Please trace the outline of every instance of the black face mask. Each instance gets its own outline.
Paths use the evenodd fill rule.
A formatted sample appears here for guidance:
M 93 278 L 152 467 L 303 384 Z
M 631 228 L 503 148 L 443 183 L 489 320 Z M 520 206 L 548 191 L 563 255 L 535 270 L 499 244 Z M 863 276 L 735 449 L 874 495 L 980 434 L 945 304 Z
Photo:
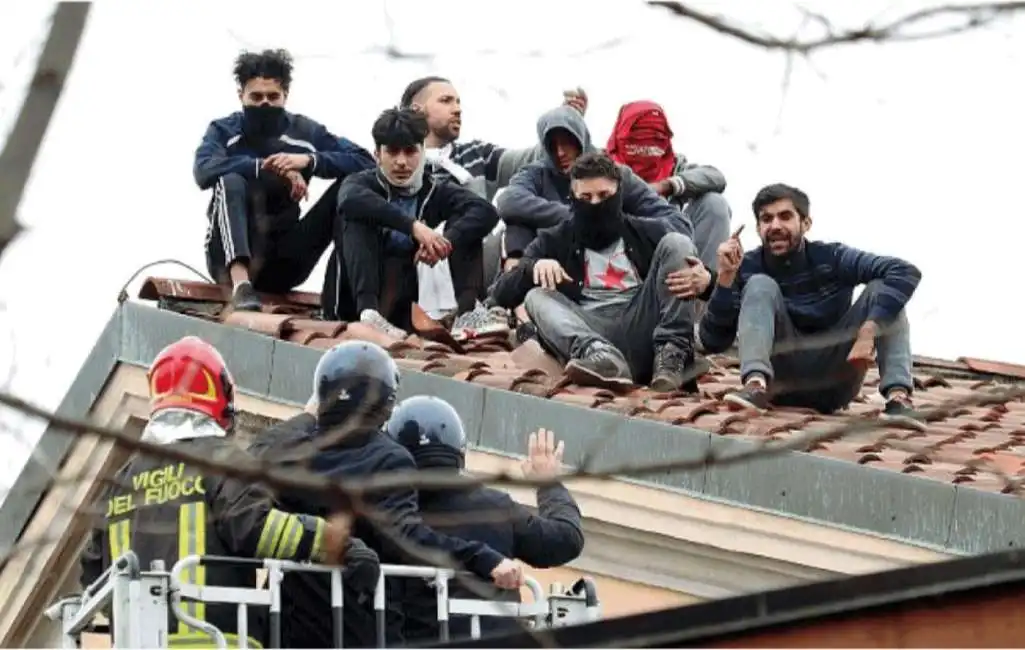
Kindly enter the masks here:
M 618 190 L 615 194 L 598 203 L 594 203 L 574 198 L 571 201 L 572 221 L 578 238 L 585 247 L 592 250 L 602 250 L 611 245 L 622 236 L 622 226 L 624 219 L 622 209 L 622 193 Z
M 244 118 L 243 123 L 243 129 L 247 136 L 269 138 L 278 136 L 284 131 L 284 117 L 285 111 L 284 107 L 264 104 L 260 105 L 248 105 L 243 107 Z

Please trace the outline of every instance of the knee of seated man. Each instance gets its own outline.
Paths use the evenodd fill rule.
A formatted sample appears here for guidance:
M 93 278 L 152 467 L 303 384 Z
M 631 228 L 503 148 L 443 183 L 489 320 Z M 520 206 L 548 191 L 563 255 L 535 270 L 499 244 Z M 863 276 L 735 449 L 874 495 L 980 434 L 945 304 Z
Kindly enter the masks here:
M 746 297 L 754 295 L 765 296 L 772 296 L 781 295 L 781 290 L 779 285 L 771 276 L 764 274 L 755 274 L 746 280 L 741 296 Z
M 726 218 L 728 221 L 731 217 L 732 211 L 727 199 L 720 192 L 708 192 L 694 200 L 695 206 L 700 206 L 705 210 L 711 212 L 717 216 Z
M 869 297 L 881 294 L 885 291 L 885 282 L 880 279 L 873 279 L 866 283 L 862 291 L 862 295 Z
M 656 248 L 656 253 L 663 253 L 682 257 L 695 256 L 697 252 L 694 244 L 691 238 L 681 233 L 675 232 L 671 232 L 664 235 L 659 242 Z
M 236 173 L 229 173 L 220 177 L 219 181 L 226 193 L 245 193 L 248 189 L 248 180 L 240 174 Z
M 559 291 L 539 287 L 534 287 L 527 292 L 523 303 L 524 307 L 533 319 L 533 315 L 543 309 L 544 304 L 552 300 Z

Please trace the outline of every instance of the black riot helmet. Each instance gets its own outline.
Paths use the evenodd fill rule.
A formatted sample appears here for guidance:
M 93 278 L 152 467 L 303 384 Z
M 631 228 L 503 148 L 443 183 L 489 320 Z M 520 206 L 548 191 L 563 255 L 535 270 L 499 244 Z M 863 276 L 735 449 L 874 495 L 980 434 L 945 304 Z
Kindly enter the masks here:
M 395 403 L 399 387 L 399 370 L 394 361 L 384 349 L 373 343 L 361 341 L 350 341 L 338 345 L 327 351 L 320 360 L 315 370 L 313 392 L 317 400 L 317 421 L 321 428 L 346 424 L 361 430 L 378 429 L 389 419 Z
M 449 467 L 460 468 L 464 465 L 467 440 L 462 421 L 459 415 L 449 402 L 437 397 L 421 395 L 408 398 L 398 404 L 387 423 L 387 431 L 394 439 L 411 452 L 419 467 Z

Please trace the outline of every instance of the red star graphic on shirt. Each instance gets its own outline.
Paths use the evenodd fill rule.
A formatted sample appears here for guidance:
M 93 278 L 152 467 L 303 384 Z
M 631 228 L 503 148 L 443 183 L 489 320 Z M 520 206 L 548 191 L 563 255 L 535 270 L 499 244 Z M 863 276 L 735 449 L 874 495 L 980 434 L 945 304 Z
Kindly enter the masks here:
M 627 271 L 616 268 L 610 261 L 603 274 L 597 276 L 602 282 L 606 289 L 625 289 L 627 288 L 623 280 L 627 275 Z

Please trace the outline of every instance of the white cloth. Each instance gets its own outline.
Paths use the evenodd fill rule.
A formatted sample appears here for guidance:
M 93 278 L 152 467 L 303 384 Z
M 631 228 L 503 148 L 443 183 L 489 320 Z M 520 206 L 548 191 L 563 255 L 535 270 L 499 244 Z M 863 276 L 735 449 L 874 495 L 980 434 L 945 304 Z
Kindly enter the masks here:
M 440 148 L 425 148 L 425 155 L 426 161 L 443 169 L 455 178 L 461 185 L 465 185 L 472 181 L 473 177 L 466 169 L 451 159 L 452 146 L 450 144 Z
M 417 271 L 419 288 L 418 303 L 423 310 L 431 317 L 437 319 L 456 309 L 457 305 L 450 267 L 448 260 L 442 260 L 432 268 L 423 262 L 417 262 Z M 445 223 L 444 221 L 435 229 L 438 233 L 443 234 Z

